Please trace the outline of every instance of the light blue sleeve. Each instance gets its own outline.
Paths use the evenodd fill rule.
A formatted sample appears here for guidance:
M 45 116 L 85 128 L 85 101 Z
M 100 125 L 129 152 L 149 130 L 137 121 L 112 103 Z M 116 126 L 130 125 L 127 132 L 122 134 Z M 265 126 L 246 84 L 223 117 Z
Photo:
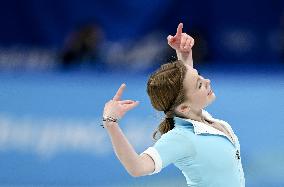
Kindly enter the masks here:
M 191 154 L 193 147 L 191 140 L 190 142 L 190 137 L 185 135 L 181 130 L 177 129 L 174 128 L 174 129 L 162 135 L 160 139 L 151 147 L 149 147 L 146 151 L 142 152 L 145 153 L 151 156 L 155 163 L 155 171 L 151 174 L 156 173 L 158 173 L 161 169 L 166 167 L 167 166 L 172 163 L 174 163 L 179 159 L 189 156 L 191 156 Z

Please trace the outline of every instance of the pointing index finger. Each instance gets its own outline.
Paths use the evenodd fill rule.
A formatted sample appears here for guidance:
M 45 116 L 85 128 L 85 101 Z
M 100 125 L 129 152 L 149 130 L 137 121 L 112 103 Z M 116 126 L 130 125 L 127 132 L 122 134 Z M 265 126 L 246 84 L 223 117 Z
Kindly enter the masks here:
M 183 25 L 183 23 L 179 23 L 178 28 L 177 26 L 177 31 L 176 35 L 177 37 L 181 37 L 182 33 Z
M 118 90 L 113 98 L 113 100 L 118 101 L 119 101 L 122 95 L 124 88 L 125 90 L 126 85 L 127 84 L 123 83 Z

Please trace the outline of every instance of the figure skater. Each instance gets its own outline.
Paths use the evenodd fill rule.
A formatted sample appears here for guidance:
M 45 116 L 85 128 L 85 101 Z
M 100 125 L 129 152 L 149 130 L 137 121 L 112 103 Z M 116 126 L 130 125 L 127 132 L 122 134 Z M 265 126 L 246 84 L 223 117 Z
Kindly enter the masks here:
M 194 44 L 194 39 L 187 34 L 182 32 L 183 24 L 179 23 L 175 36 L 168 35 L 168 43 L 177 53 L 178 61 L 164 64 L 150 76 L 147 85 L 147 91 L 152 105 L 156 110 L 165 112 L 165 118 L 154 133 L 153 136 L 157 141 L 150 147 L 140 154 L 137 153 L 127 139 L 119 126 L 119 120 L 124 116 L 126 112 L 137 106 L 139 102 L 131 100 L 120 100 L 126 85 L 122 84 L 113 98 L 105 104 L 103 115 L 103 126 L 106 128 L 112 143 L 115 154 L 130 175 L 136 177 L 155 174 L 172 163 L 181 170 L 186 179 L 187 185 L 191 187 L 245 187 L 245 180 L 241 161 L 240 148 L 240 144 L 230 125 L 225 121 L 213 118 L 204 108 L 211 104 L 215 99 L 215 95 L 211 87 L 209 79 L 203 78 L 193 66 L 192 53 L 192 48 Z

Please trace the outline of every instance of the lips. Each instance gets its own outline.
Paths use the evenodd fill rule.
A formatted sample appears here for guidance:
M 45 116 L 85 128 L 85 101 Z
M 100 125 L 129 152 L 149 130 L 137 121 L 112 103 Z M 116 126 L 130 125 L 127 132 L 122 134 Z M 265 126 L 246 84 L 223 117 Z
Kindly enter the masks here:
M 208 94 L 209 95 L 211 95 L 213 92 L 211 89 Z

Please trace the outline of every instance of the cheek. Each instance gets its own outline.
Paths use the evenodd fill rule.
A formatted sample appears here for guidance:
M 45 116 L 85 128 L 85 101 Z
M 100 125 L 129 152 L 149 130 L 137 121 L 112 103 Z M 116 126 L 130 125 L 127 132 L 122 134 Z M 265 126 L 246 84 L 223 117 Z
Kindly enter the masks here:
M 212 95 L 208 95 L 207 91 L 203 91 L 205 92 L 201 92 L 199 95 L 199 103 L 200 107 L 203 107 L 208 105 L 208 103 L 210 103 L 212 99 Z
M 193 95 L 192 96 L 192 103 L 197 107 L 203 107 L 208 101 L 208 97 L 206 93 L 204 92 L 200 92 L 198 93 L 197 93 Z

